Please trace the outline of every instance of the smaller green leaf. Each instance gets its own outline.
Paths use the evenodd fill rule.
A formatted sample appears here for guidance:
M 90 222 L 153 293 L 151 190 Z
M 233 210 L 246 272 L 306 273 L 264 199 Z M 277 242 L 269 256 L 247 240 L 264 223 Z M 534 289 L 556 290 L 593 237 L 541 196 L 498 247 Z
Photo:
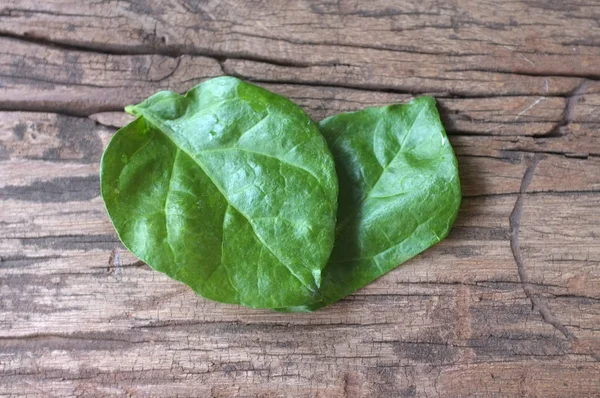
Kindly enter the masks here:
M 457 215 L 461 199 L 457 161 L 445 132 L 432 97 L 419 97 L 405 105 L 393 105 L 380 108 L 368 108 L 360 111 L 332 116 L 322 121 L 319 126 L 334 156 L 340 188 L 336 240 L 332 255 L 323 273 L 321 292 L 324 298 L 322 302 L 307 307 L 282 309 L 289 311 L 315 310 L 335 302 L 361 288 L 446 237 Z

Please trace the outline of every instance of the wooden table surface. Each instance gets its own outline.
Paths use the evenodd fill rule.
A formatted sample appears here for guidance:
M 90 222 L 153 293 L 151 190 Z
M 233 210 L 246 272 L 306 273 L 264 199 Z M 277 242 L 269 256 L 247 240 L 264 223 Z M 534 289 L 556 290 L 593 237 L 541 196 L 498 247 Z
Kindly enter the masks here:
M 0 0 L 0 395 L 54 396 L 347 397 L 600 397 L 600 2 L 594 0 L 450 1 L 327 0 L 263 1 L 129 0 Z M 294 99 L 316 120 L 339 112 L 409 100 L 417 94 L 434 94 L 459 160 L 464 197 L 456 225 L 446 240 L 338 304 L 311 314 L 285 314 L 212 303 L 193 294 L 191 290 L 138 262 L 118 241 L 99 196 L 98 164 L 103 150 L 115 130 L 130 120 L 121 110 L 163 88 L 183 92 L 207 78 L 226 74 L 241 77 Z

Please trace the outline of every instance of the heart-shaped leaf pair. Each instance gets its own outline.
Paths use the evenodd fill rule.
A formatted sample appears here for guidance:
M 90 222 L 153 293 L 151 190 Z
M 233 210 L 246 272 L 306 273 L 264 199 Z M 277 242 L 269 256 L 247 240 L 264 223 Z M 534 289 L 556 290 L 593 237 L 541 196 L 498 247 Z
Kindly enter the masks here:
M 191 287 L 196 293 L 215 301 L 288 311 L 311 311 L 340 300 L 444 238 L 456 217 L 461 196 L 456 160 L 431 97 L 419 97 L 408 104 L 374 108 L 333 116 L 316 125 L 296 104 L 283 97 L 233 77 L 219 77 L 200 84 L 183 95 L 163 91 L 125 110 L 140 117 L 117 132 L 103 155 L 101 167 L 101 189 L 108 213 L 123 244 L 148 265 Z

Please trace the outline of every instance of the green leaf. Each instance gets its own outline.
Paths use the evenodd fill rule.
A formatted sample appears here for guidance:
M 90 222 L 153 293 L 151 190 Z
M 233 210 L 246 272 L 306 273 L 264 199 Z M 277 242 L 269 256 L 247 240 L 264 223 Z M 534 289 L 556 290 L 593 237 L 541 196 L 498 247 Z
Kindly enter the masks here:
M 199 294 L 212 300 L 262 308 L 306 305 L 320 300 L 321 273 L 333 247 L 338 186 L 332 157 L 317 127 L 299 107 L 285 98 L 231 77 L 221 77 L 204 82 L 182 96 L 172 92 L 159 92 L 140 104 L 125 108 L 128 112 L 138 115 L 138 119 L 117 132 L 104 153 L 101 166 L 101 191 L 107 210 L 121 240 L 136 256 L 154 268 L 188 285 Z
M 324 270 L 321 288 L 324 301 L 307 307 L 284 309 L 289 311 L 314 310 L 335 302 L 363 287 L 446 237 L 457 215 L 461 197 L 457 161 L 439 118 L 434 99 L 430 97 L 419 97 L 405 105 L 395 105 L 379 108 L 369 108 L 355 112 L 336 115 L 321 121 L 320 127 L 335 158 L 340 190 L 335 246 L 329 262 Z

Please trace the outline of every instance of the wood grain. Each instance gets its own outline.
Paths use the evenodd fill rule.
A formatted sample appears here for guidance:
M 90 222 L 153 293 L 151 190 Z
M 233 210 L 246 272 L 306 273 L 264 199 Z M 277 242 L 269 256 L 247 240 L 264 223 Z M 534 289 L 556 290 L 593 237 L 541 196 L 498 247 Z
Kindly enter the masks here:
M 536 0 L 493 3 L 482 1 L 244 1 L 132 0 L 128 1 L 4 0 L 0 5 L 0 396 L 405 397 L 565 397 L 600 397 L 600 132 L 600 4 L 590 0 L 559 2 Z M 340 112 L 409 100 L 415 94 L 434 94 L 459 161 L 464 198 L 456 225 L 444 241 L 336 305 L 311 314 L 284 314 L 211 303 L 139 262 L 118 241 L 99 196 L 98 168 L 102 151 L 116 130 L 131 120 L 121 109 L 165 88 L 182 92 L 204 79 L 224 74 L 239 76 L 294 99 L 316 120 Z

